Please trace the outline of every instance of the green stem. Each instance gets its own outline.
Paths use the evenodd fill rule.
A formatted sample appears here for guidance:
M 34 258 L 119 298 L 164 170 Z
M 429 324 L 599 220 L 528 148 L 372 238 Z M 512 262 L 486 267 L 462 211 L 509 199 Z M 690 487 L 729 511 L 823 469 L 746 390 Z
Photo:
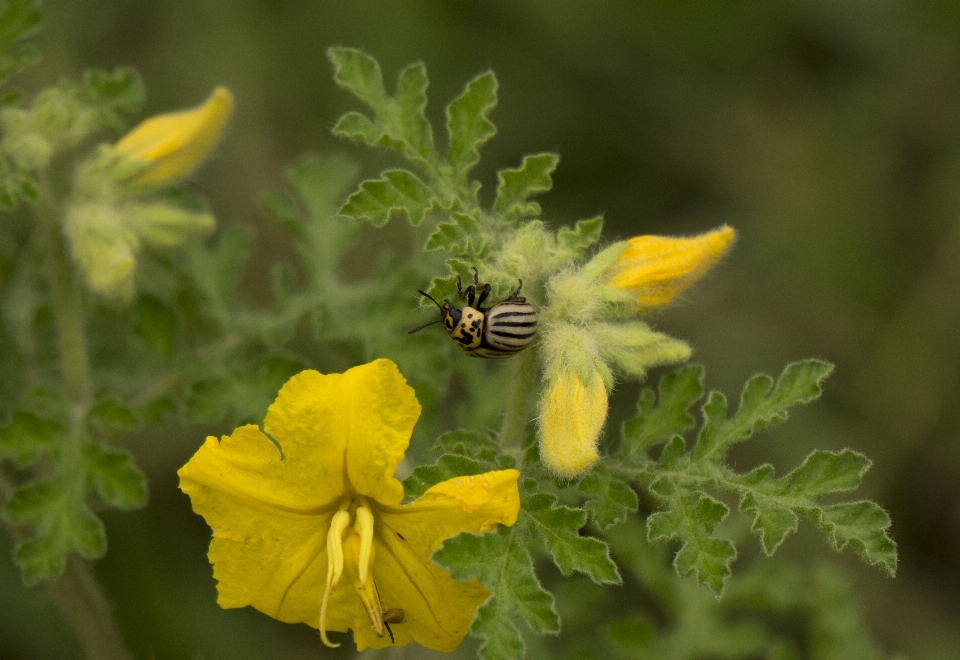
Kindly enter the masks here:
M 70 257 L 60 222 L 62 210 L 58 208 L 49 182 L 42 177 L 37 210 L 46 245 L 46 268 L 57 332 L 57 338 L 63 378 L 70 407 L 70 420 L 69 446 L 62 448 L 64 469 L 79 469 L 85 417 L 92 403 L 93 390 L 85 321 L 84 290 L 76 269 Z M 48 587 L 80 640 L 90 660 L 131 660 L 132 656 L 126 647 L 110 612 L 107 600 L 84 560 L 71 555 L 67 559 L 64 573 Z M 74 479 L 74 483 L 84 483 L 82 479 Z
M 75 422 L 78 415 L 83 416 L 92 398 L 92 386 L 84 314 L 83 288 L 69 255 L 59 219 L 59 213 L 49 184 L 41 180 L 41 186 L 38 212 L 46 243 L 46 266 L 57 331 L 57 337 L 63 372 L 63 376 Z
M 538 375 L 538 363 L 536 357 L 536 347 L 532 347 L 518 355 L 514 364 L 514 373 L 510 383 L 504 415 L 499 435 L 501 447 L 507 450 L 518 450 L 522 448 L 525 438 L 525 432 L 529 423 L 532 419 L 530 411 L 536 390 L 536 383 Z
M 82 559 L 71 554 L 67 559 L 64 573 L 49 588 L 61 610 L 80 639 L 87 656 L 92 660 L 133 660 L 133 656 L 127 648 L 112 617 L 109 604 L 87 563 Z

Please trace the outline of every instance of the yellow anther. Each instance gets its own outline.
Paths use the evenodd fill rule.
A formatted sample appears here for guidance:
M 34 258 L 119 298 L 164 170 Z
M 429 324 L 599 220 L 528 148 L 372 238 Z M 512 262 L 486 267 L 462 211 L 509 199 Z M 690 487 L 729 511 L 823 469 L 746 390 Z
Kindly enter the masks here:
M 356 519 L 354 527 L 360 539 L 358 570 L 359 579 L 361 588 L 365 587 L 369 573 L 369 567 L 374 559 L 373 536 L 373 526 L 374 522 L 373 515 L 370 509 L 361 505 L 356 511 Z
M 361 574 L 363 551 L 363 542 L 359 532 L 349 529 L 344 536 L 343 543 L 344 548 L 345 572 L 350 579 L 367 614 L 372 628 L 377 635 L 381 637 L 385 634 L 386 630 L 384 623 L 382 607 L 378 591 L 373 579 L 361 578 Z M 371 545 L 370 554 L 370 559 L 373 559 L 373 550 Z M 369 520 L 372 535 L 372 514 Z M 360 520 L 360 515 L 358 515 L 358 524 Z M 358 508 L 358 514 L 362 508 Z
M 330 642 L 326 635 L 325 620 L 327 605 L 329 596 L 335 589 L 342 575 L 344 568 L 344 553 L 343 532 L 348 527 L 350 519 L 349 511 L 345 510 L 345 506 L 341 506 L 341 509 L 332 518 L 327 537 L 327 549 L 328 567 L 326 585 L 321 605 L 319 627 L 322 642 L 329 647 L 337 647 L 341 644 Z

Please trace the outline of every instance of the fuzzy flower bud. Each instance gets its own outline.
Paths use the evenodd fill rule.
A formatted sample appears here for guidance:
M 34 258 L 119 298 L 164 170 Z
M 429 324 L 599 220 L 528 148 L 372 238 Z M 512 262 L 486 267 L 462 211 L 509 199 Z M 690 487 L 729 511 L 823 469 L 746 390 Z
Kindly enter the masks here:
M 122 213 L 108 204 L 87 204 L 73 207 L 68 212 L 64 229 L 75 260 L 84 276 L 90 290 L 107 297 L 124 298 L 133 293 L 132 278 L 140 243 L 135 233 L 124 226 Z
M 647 235 L 630 238 L 628 247 L 622 251 L 608 271 L 609 284 L 630 293 L 643 309 L 665 304 L 700 278 L 717 263 L 729 248 L 735 236 L 735 231 L 727 225 L 719 229 L 689 238 L 679 238 Z
M 132 181 L 150 188 L 173 184 L 191 174 L 212 150 L 222 135 L 231 116 L 233 108 L 233 96 L 226 88 L 218 87 L 204 103 L 193 109 L 154 116 L 144 121 L 132 130 L 114 146 L 114 153 L 123 161 L 143 164 Z
M 598 438 L 606 418 L 608 403 L 606 388 L 600 372 L 595 369 L 586 385 L 574 368 L 567 367 L 560 373 L 543 397 L 540 408 L 540 454 L 544 465 L 561 477 L 572 478 L 589 468 L 599 457 L 597 450 Z

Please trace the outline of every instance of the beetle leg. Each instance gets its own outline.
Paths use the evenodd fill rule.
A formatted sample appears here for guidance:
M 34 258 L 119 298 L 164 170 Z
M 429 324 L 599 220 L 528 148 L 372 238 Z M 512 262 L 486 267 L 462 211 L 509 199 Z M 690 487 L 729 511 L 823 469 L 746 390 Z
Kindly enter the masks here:
M 478 269 L 474 266 L 472 268 L 474 272 L 474 283 L 478 288 L 479 286 L 479 280 Z
M 478 298 L 476 302 L 476 307 L 478 310 L 481 309 L 483 302 L 487 299 L 491 292 L 492 287 L 489 283 L 485 283 L 482 287 Z
M 518 298 L 519 298 L 519 294 L 522 288 L 522 279 L 518 278 L 518 286 L 515 292 L 511 295 L 511 299 Z

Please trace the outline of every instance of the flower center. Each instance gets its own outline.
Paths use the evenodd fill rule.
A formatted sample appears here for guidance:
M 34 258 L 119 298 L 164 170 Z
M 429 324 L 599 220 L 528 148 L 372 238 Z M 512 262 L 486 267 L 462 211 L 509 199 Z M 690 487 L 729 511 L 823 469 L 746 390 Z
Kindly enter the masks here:
M 378 592 L 370 570 L 375 554 L 373 543 L 373 515 L 370 509 L 363 503 L 356 507 L 351 517 L 350 509 L 352 500 L 346 499 L 333 516 L 327 537 L 328 567 L 326 585 L 321 605 L 319 627 L 321 638 L 325 645 L 331 647 L 340 646 L 329 641 L 326 635 L 326 613 L 329 596 L 334 592 L 342 576 L 346 574 L 364 606 L 374 632 L 381 637 L 385 634 L 384 616 Z M 355 518 L 353 527 L 349 528 L 351 518 Z

